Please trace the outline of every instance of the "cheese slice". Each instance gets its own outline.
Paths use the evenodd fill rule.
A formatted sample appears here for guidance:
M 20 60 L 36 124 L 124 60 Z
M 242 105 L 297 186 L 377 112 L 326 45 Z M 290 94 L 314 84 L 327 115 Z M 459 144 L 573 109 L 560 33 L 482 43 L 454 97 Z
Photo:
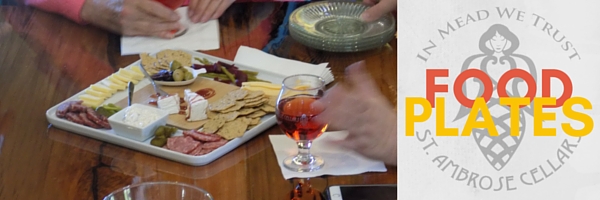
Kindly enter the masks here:
M 274 96 L 278 96 L 280 91 L 279 89 L 275 90 L 276 89 L 271 89 L 260 87 L 254 87 L 246 86 L 242 86 L 242 89 L 245 89 L 251 91 L 262 91 L 266 94 L 264 95 Z
M 121 80 L 116 77 L 115 74 L 112 74 L 112 75 L 108 77 L 108 81 L 109 80 L 114 83 L 120 85 L 122 85 L 127 86 L 127 82 Z
M 133 84 L 137 84 L 139 81 L 132 78 L 129 78 L 121 75 L 117 73 L 114 74 L 110 76 L 112 76 L 119 80 L 120 80 L 126 83 L 127 84 L 129 83 L 127 82 L 132 82 Z
M 102 84 L 93 84 L 95 85 L 91 85 L 90 88 L 94 90 L 106 93 L 110 93 L 111 95 L 115 93 L 117 90 L 118 89 L 114 89 L 109 87 Z
M 103 80 L 101 83 L 106 86 L 113 89 L 120 91 L 120 90 L 124 90 L 126 87 L 126 85 L 120 85 L 113 82 L 109 80 Z
M 256 81 L 252 81 L 248 82 L 244 82 L 243 81 L 242 86 L 257 87 L 261 87 L 265 88 L 270 89 L 280 90 L 282 86 L 281 84 L 276 84 L 264 82 Z
M 93 107 L 93 108 L 97 107 L 102 103 L 104 102 L 104 98 L 100 97 L 97 97 L 92 95 L 86 94 L 84 94 L 79 96 L 79 99 L 83 101 L 83 103 L 82 104 L 89 107 Z
M 82 105 L 87 106 L 85 107 L 90 107 L 94 109 L 95 109 L 100 106 L 100 104 L 103 102 L 95 102 L 83 100 Z
M 85 90 L 85 93 L 88 94 L 98 97 L 105 98 L 107 98 L 113 95 L 111 93 L 107 93 L 95 90 L 91 88 L 89 88 Z
M 131 67 L 132 71 L 136 71 L 135 72 L 143 75 L 143 73 L 140 68 L 142 66 L 133 66 Z
M 141 73 L 136 72 L 132 70 L 124 68 L 121 68 L 118 72 L 120 75 L 128 77 L 132 79 L 140 81 L 141 80 L 144 78 L 144 75 Z

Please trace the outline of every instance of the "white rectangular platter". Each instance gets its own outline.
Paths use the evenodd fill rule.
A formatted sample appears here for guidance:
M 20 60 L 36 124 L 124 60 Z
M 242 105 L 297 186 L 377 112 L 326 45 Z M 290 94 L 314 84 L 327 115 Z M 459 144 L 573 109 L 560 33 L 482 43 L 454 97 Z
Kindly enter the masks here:
M 194 166 L 199 166 L 206 165 L 219 158 L 276 124 L 276 117 L 272 114 L 261 117 L 261 123 L 248 131 L 241 137 L 233 139 L 228 142 L 224 145 L 207 154 L 199 156 L 188 155 L 163 148 L 150 145 L 151 138 L 145 141 L 141 142 L 130 139 L 117 135 L 112 129 L 108 130 L 104 129 L 95 129 L 69 121 L 65 119 L 58 118 L 55 113 L 58 106 L 63 103 L 69 101 L 76 101 L 78 96 L 84 94 L 83 90 L 62 102 L 52 107 L 46 111 L 47 120 L 54 126 L 68 131 L 99 140 L 128 148 L 160 157 L 182 163 Z M 240 69 L 255 71 L 259 73 L 257 78 L 275 83 L 281 83 L 284 77 L 255 67 L 236 64 L 231 61 L 204 54 L 202 53 L 183 50 L 195 57 L 205 58 L 214 63 L 218 61 L 229 64 L 233 64 Z M 105 100 L 104 104 L 111 103 L 115 103 L 127 97 L 126 90 L 115 93 L 112 97 Z M 145 87 L 150 84 L 149 78 L 147 77 L 135 85 L 135 91 Z M 141 61 L 139 60 L 126 67 L 139 66 Z M 174 135 L 182 135 L 181 129 Z M 195 60 L 194 63 L 199 63 Z

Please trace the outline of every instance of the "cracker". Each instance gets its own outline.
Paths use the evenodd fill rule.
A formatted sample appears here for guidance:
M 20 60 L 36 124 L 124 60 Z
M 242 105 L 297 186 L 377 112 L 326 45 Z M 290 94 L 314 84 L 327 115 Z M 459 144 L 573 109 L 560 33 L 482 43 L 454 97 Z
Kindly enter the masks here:
M 213 118 L 215 119 L 210 119 L 209 121 L 205 123 L 203 127 L 202 132 L 210 134 L 217 132 L 221 127 L 223 127 L 226 122 L 226 120 L 222 118 Z
M 258 91 L 250 91 L 246 97 L 243 99 L 253 99 L 255 98 L 264 96 L 264 92 L 260 90 L 256 90 Z
M 146 70 L 149 75 L 152 75 L 158 73 L 161 69 L 165 69 L 164 67 L 160 65 L 159 60 L 154 57 L 151 56 L 147 53 L 142 53 L 140 54 L 141 62 L 141 66 Z
M 237 119 L 230 122 L 225 123 L 221 129 L 216 133 L 225 139 L 228 140 L 243 136 L 248 126 L 249 120 L 245 120 L 247 119 L 243 117 Z
M 228 98 L 222 98 L 222 99 L 216 102 L 209 104 L 209 110 L 214 111 L 221 111 L 229 108 L 235 105 L 236 103 L 236 101 Z
M 258 109 L 252 108 L 243 108 L 237 111 L 240 113 L 238 114 L 243 115 L 247 115 L 252 113 L 256 111 Z
M 206 110 L 207 117 L 211 119 L 216 118 L 218 117 L 220 113 L 214 111 Z
M 234 112 L 224 113 L 218 113 L 215 115 L 211 117 L 214 117 L 210 119 L 223 119 L 227 122 L 235 120 L 240 114 L 236 111 L 232 111 Z
M 234 106 L 231 107 L 224 110 L 218 111 L 221 113 L 227 113 L 240 110 L 245 104 L 244 102 L 240 101 L 236 101 Z
M 191 54 L 189 54 L 181 50 L 172 50 L 168 49 L 158 52 L 156 55 L 156 57 L 159 61 L 161 65 L 165 65 L 169 66 L 170 62 L 174 60 L 178 61 L 182 66 L 192 66 L 192 58 Z
M 246 107 L 257 107 L 263 105 L 263 102 L 264 104 L 267 100 L 268 99 L 264 99 L 264 98 L 260 100 L 255 102 L 247 103 L 243 106 Z
M 259 111 L 255 111 L 255 112 L 246 116 L 249 118 L 258 118 L 263 116 L 267 114 L 267 113 L 261 110 L 257 110 Z
M 276 107 L 277 101 L 277 97 L 275 96 L 267 96 L 268 98 L 268 102 L 267 100 L 266 104 L 271 106 Z
M 246 103 L 251 103 L 262 100 L 265 98 L 261 96 L 260 96 L 252 99 L 244 99 L 243 101 Z
M 260 124 L 260 117 L 255 117 L 257 118 L 250 118 L 249 125 L 256 125 Z
M 241 100 L 245 98 L 248 94 L 248 90 L 240 89 L 236 90 L 233 90 L 226 95 L 232 99 L 237 100 Z
M 247 130 L 251 130 L 253 128 L 257 126 L 258 125 L 249 125 L 247 129 Z
M 267 104 L 263 104 L 259 109 L 267 113 L 274 113 L 276 110 L 274 106 L 271 106 Z

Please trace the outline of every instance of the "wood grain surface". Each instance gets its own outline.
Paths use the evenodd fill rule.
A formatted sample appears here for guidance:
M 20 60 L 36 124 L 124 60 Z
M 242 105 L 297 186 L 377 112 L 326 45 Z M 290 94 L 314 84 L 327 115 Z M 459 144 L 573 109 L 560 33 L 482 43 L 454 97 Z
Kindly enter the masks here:
M 46 119 L 45 113 L 47 109 L 133 62 L 139 60 L 139 56 L 119 56 L 119 36 L 89 25 L 79 25 L 57 15 L 22 6 L 1 6 L 0 11 L 0 199 L 101 199 L 110 192 L 130 184 L 154 181 L 175 181 L 195 185 L 208 191 L 217 199 L 290 199 L 290 193 L 300 180 L 311 184 L 313 189 L 323 192 L 329 185 L 348 184 L 377 184 L 396 183 L 396 168 L 388 165 L 388 172 L 343 176 L 324 176 L 308 180 L 300 179 L 284 180 L 267 135 L 282 133 L 274 126 L 221 158 L 206 166 L 193 167 L 82 136 L 53 127 Z M 212 55 L 232 60 L 240 45 L 262 49 L 270 39 L 284 10 L 279 3 L 246 3 L 233 5 L 220 20 L 221 49 L 203 52 Z M 313 63 L 329 62 L 337 82 L 343 81 L 345 68 L 354 61 L 365 60 L 382 93 L 395 105 L 396 101 L 396 40 L 379 49 L 357 53 L 328 53 L 307 48 L 288 37 L 272 53 L 278 56 Z

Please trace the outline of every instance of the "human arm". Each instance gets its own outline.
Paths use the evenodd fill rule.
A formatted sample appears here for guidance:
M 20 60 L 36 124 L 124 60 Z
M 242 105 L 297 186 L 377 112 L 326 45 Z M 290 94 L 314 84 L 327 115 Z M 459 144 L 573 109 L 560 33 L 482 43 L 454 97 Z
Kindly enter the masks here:
M 43 10 L 60 14 L 78 23 L 82 24 L 89 23 L 106 29 L 113 32 L 125 35 L 133 35 L 154 36 L 166 38 L 174 37 L 170 30 L 183 28 L 179 21 L 179 15 L 174 11 L 153 0 L 25 0 L 25 4 L 36 7 Z
M 364 0 L 363 2 L 368 5 L 372 5 L 373 6 L 364 11 L 361 17 L 362 20 L 368 22 L 374 21 L 386 14 L 397 9 L 397 0 Z
M 317 101 L 318 105 L 325 106 L 325 110 L 315 118 L 322 123 L 328 123 L 331 129 L 340 130 L 347 130 L 349 133 L 345 140 L 335 142 L 368 157 L 383 161 L 387 164 L 397 165 L 397 115 L 392 106 L 386 98 L 380 92 L 374 81 L 366 70 L 364 62 L 360 62 L 350 65 L 347 69 L 346 79 L 351 86 L 341 84 L 337 84 L 326 92 L 323 98 Z
M 76 22 L 80 23 L 84 23 L 80 16 L 81 10 L 85 1 L 86 0 L 24 0 L 25 4 L 28 5 L 39 8 L 40 9 L 45 10 L 49 12 L 58 13 Z

